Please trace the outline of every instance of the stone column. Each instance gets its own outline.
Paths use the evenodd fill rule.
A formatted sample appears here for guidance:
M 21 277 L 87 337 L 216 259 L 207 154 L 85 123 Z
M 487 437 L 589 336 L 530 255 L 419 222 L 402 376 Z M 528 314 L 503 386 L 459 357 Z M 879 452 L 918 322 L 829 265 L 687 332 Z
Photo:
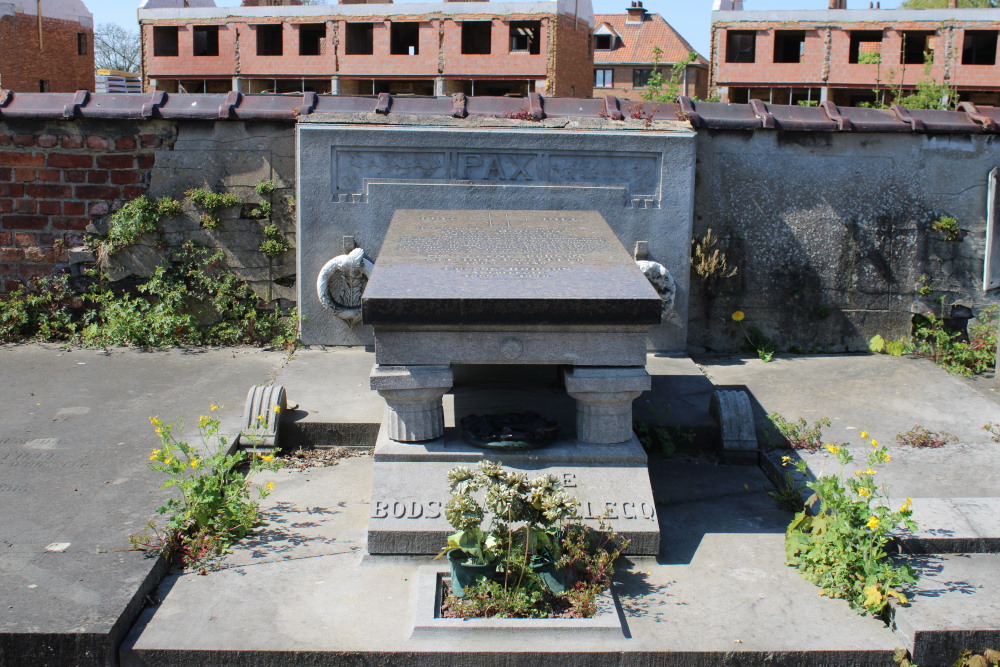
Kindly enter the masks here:
M 341 80 L 339 76 L 331 76 L 331 95 L 341 95 L 342 93 Z
M 434 82 L 434 88 L 433 92 L 435 96 L 440 97 L 445 96 L 445 77 L 435 77 Z
M 590 444 L 617 444 L 629 441 L 633 437 L 632 424 L 632 401 L 651 387 L 651 378 L 643 367 L 575 367 L 564 372 L 564 377 L 567 393 L 576 400 L 576 423 L 577 437 L 580 442 Z
M 444 435 L 444 420 L 442 396 L 453 384 L 453 377 L 449 365 L 380 366 L 376 365 L 370 374 L 370 386 L 384 398 L 388 407 L 386 424 L 389 438 L 401 442 L 418 442 L 436 439 Z

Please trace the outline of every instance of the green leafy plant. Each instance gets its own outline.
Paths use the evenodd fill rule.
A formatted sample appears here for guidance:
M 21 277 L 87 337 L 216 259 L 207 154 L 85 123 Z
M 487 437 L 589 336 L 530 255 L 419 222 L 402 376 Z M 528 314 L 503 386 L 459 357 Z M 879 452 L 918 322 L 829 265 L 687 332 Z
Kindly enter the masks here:
M 218 228 L 221 223 L 220 217 L 210 214 L 202 214 L 199 218 L 199 223 L 204 229 L 214 230 Z
M 930 283 L 929 278 L 926 274 L 922 274 L 918 279 L 918 286 L 916 290 L 917 294 L 922 297 L 926 296 L 932 292 L 933 288 Z
M 931 431 L 919 424 L 906 431 L 896 435 L 896 440 L 898 445 L 919 448 L 940 448 L 950 442 L 957 442 L 958 438 L 952 434 L 945 432 L 941 432 Z
M 269 219 L 273 211 L 271 202 L 265 199 L 258 203 L 250 212 L 251 217 L 259 219 L 267 218 Z
M 211 405 L 211 416 L 202 415 L 197 423 L 202 444 L 198 447 L 176 437 L 174 424 L 162 422 L 157 416 L 149 419 L 160 440 L 159 447 L 153 449 L 149 457 L 151 468 L 169 477 L 159 488 L 174 488 L 178 493 L 156 511 L 168 516 L 164 531 L 155 530 L 155 537 L 150 538 L 148 534 L 131 536 L 132 546 L 164 552 L 169 556 L 177 556 L 185 566 L 205 572 L 213 560 L 225 552 L 233 542 L 251 533 L 260 523 L 258 507 L 260 499 L 266 498 L 274 487 L 270 481 L 262 487 L 252 487 L 250 477 L 264 470 L 276 470 L 282 466 L 272 454 L 261 454 L 257 450 L 229 453 L 227 438 L 220 433 L 220 421 L 215 415 L 220 406 Z
M 874 466 L 890 462 L 891 458 L 886 449 L 862 431 L 861 436 L 872 448 L 866 458 L 868 468 L 857 470 L 845 479 L 844 468 L 855 460 L 847 445 L 826 444 L 826 450 L 835 455 L 839 466 L 838 474 L 821 476 L 805 485 L 814 492 L 807 502 L 807 509 L 797 513 L 787 529 L 785 542 L 787 563 L 797 568 L 804 578 L 816 584 L 822 595 L 847 601 L 854 610 L 863 615 L 870 614 L 888 622 L 890 613 L 889 600 L 894 597 L 899 604 L 909 604 L 903 589 L 917 581 L 917 574 L 909 564 L 895 564 L 885 551 L 893 530 L 915 530 L 909 498 L 896 510 L 889 508 L 886 487 L 876 483 Z M 805 474 L 807 466 L 804 460 L 795 464 L 800 473 Z
M 185 196 L 196 205 L 210 212 L 215 212 L 223 209 L 241 205 L 243 202 L 235 195 L 231 193 L 218 193 L 207 189 L 199 188 L 186 190 Z
M 276 184 L 271 180 L 265 180 L 258 182 L 255 186 L 256 193 L 262 197 L 269 196 L 276 188 Z
M 651 60 L 652 70 L 647 80 L 645 89 L 640 96 L 643 100 L 651 102 L 675 102 L 681 93 L 684 80 L 684 74 L 688 64 L 697 60 L 697 53 L 689 52 L 685 58 L 671 66 L 669 75 L 665 78 L 660 66 L 660 62 L 663 52 L 659 46 L 654 46 Z
M 877 334 L 869 340 L 869 350 L 874 353 L 884 353 L 893 356 L 899 357 L 911 351 L 912 347 L 908 342 L 902 339 L 892 340 L 886 340 L 879 334 Z
M 285 239 L 277 225 L 273 224 L 268 224 L 262 230 L 265 237 L 259 248 L 260 252 L 272 260 L 291 249 L 291 244 Z
M 771 413 L 766 415 L 780 436 L 778 440 L 771 439 L 772 444 L 778 448 L 789 448 L 795 450 L 816 450 L 823 446 L 822 428 L 832 425 L 828 418 L 822 417 L 810 425 L 805 418 L 800 417 L 797 421 L 791 422 L 778 413 Z
M 744 327 L 743 322 L 745 315 L 744 311 L 737 310 L 731 314 L 731 319 L 737 323 L 747 341 L 750 350 L 755 351 L 759 359 L 765 362 L 772 361 L 776 348 L 775 344 L 757 328 L 752 326 L 748 327 Z
M 651 453 L 658 453 L 669 457 L 685 446 L 689 446 L 695 441 L 695 434 L 691 429 L 677 426 L 670 426 L 666 424 L 666 418 L 670 410 L 666 406 L 656 409 L 648 399 L 645 406 L 645 417 L 633 419 L 633 430 L 645 451 Z
M 945 325 L 943 317 L 938 317 L 931 313 L 914 318 L 914 343 L 916 352 L 931 359 L 935 363 L 952 373 L 969 376 L 987 372 L 995 367 L 997 351 L 997 331 L 998 309 L 996 305 L 991 305 L 981 311 L 974 325 L 968 328 L 969 342 L 962 341 L 960 333 L 948 329 Z M 945 297 L 942 296 L 939 300 L 943 311 Z
M 1000 443 L 1000 424 L 989 422 L 981 426 L 981 428 L 989 433 L 993 442 Z
M 946 240 L 951 241 L 961 240 L 961 230 L 957 221 L 954 217 L 946 216 L 942 216 L 931 224 L 931 228 L 944 236 Z
M 182 213 L 182 203 L 168 196 L 163 196 L 158 198 L 155 203 L 158 215 L 162 218 L 170 218 L 178 216 Z
M 99 260 L 110 257 L 136 242 L 141 236 L 159 231 L 159 220 L 163 217 L 174 217 L 180 213 L 180 203 L 168 197 L 162 197 L 155 202 L 151 201 L 147 196 L 141 195 L 123 206 L 111 216 L 107 232 L 97 243 L 97 252 Z
M 68 275 L 62 274 L 52 278 L 37 278 L 24 285 L 19 285 L 10 293 L 0 297 L 0 342 L 15 342 L 34 339 L 49 341 L 72 339 L 76 335 L 77 325 L 72 311 L 74 306 L 79 300 L 70 287 Z

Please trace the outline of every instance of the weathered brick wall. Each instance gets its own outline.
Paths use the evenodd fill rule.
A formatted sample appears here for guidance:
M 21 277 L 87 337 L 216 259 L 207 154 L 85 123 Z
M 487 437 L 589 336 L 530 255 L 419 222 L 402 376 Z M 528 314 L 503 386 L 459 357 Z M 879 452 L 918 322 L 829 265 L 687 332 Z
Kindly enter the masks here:
M 149 184 L 157 150 L 172 145 L 176 130 L 174 125 L 160 121 L 140 123 L 117 121 L 100 122 L 90 121 L 59 122 L 9 121 L 0 123 L 0 290 L 8 291 L 15 285 L 37 276 L 50 275 L 67 262 L 67 249 L 82 245 L 86 226 L 112 211 L 123 202 L 145 193 Z
M 575 20 L 571 17 L 560 15 L 555 20 L 556 28 L 553 32 L 551 28 L 552 20 L 548 22 L 550 33 L 554 32 L 554 38 L 549 45 L 550 53 L 550 82 L 546 94 L 553 97 L 580 97 L 591 96 L 593 89 L 593 54 L 591 49 L 590 26 L 585 22 Z
M 21 14 L 0 17 L 0 88 L 23 92 L 40 92 L 39 81 L 48 80 L 49 92 L 69 92 L 95 89 L 93 38 L 92 29 L 73 22 L 42 17 L 42 49 L 39 45 L 37 17 Z M 86 35 L 86 53 L 80 56 L 78 52 L 78 32 Z
M 609 88 L 593 88 L 593 97 L 601 97 L 605 95 L 610 95 L 636 101 L 641 100 L 645 88 L 633 88 L 633 71 L 637 66 L 631 65 L 627 66 L 598 66 L 599 69 L 613 69 L 612 80 L 613 86 Z M 708 95 L 708 69 L 703 67 L 695 67 L 690 65 L 686 68 L 687 72 L 686 86 L 682 80 L 680 94 L 697 99 L 705 99 Z M 662 66 L 664 77 L 669 78 L 671 71 L 671 66 Z

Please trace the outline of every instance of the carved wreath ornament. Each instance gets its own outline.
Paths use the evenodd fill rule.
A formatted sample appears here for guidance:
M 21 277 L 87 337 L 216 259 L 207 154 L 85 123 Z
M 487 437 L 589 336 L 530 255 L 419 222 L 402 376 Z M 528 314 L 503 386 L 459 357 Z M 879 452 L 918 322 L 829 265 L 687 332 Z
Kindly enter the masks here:
M 661 264 L 656 262 L 645 260 L 637 260 L 636 262 L 640 269 L 659 294 L 662 301 L 662 311 L 664 316 L 671 307 L 673 309 L 676 292 L 676 284 L 669 271 Z
M 335 257 L 325 264 L 319 274 L 317 281 L 317 294 L 323 305 L 332 310 L 336 316 L 353 326 L 361 322 L 361 298 L 374 264 L 365 258 L 363 249 L 357 247 L 348 254 Z

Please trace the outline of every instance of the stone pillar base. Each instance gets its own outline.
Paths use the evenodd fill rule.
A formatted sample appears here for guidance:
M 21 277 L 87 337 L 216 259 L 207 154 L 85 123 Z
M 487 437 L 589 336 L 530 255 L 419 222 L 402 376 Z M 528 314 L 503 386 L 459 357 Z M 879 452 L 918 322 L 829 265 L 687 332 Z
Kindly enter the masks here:
M 591 444 L 617 444 L 629 441 L 632 437 L 632 401 L 651 387 L 651 378 L 644 368 L 636 367 L 575 367 L 563 373 L 568 394 L 576 400 L 576 419 L 577 439 L 581 442 Z
M 442 396 L 454 384 L 450 366 L 440 365 L 416 366 L 385 366 L 375 365 L 370 376 L 370 386 L 383 397 L 387 405 L 387 432 L 390 439 L 400 442 L 419 442 L 436 439 L 444 435 L 444 419 Z

